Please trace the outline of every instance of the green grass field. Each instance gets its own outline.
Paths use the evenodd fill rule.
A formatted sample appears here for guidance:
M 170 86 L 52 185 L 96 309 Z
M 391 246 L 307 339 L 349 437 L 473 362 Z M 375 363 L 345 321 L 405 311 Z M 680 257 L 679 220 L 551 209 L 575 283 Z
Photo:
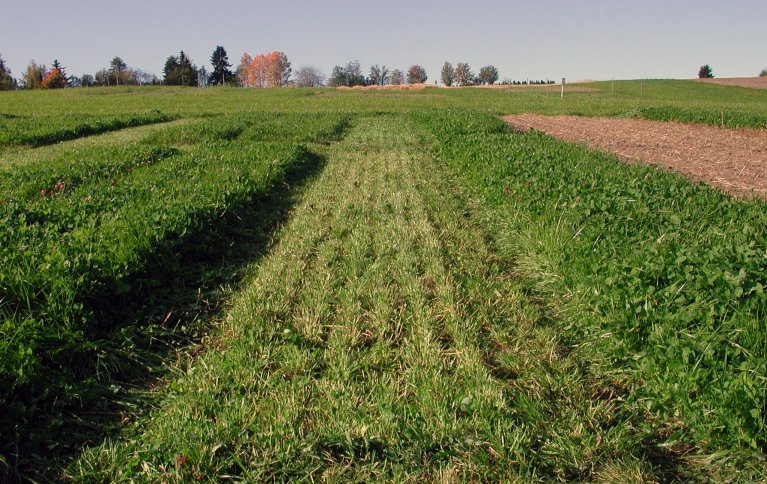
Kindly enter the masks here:
M 0 476 L 8 479 L 165 482 L 177 480 L 484 481 L 599 481 L 758 480 L 766 475 L 767 363 L 767 203 L 741 200 L 654 168 L 624 165 L 614 157 L 535 133 L 512 133 L 497 116 L 524 112 L 639 117 L 667 121 L 719 124 L 724 112 L 728 127 L 767 127 L 766 92 L 677 81 L 592 83 L 590 92 L 569 92 L 562 101 L 554 90 L 427 89 L 422 91 L 377 91 L 126 88 L 0 93 L 0 438 Z

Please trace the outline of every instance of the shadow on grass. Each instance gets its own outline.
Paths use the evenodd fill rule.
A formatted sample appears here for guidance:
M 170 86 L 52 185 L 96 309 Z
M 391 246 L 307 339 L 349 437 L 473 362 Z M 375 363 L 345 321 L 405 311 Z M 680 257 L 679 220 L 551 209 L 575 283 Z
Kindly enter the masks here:
M 225 303 L 244 283 L 254 263 L 266 254 L 280 225 L 286 221 L 303 187 L 322 171 L 326 159 L 310 152 L 287 172 L 284 181 L 230 210 L 225 216 L 212 222 L 203 230 L 185 237 L 185 241 L 171 257 L 163 257 L 161 266 L 156 265 L 135 276 L 130 282 L 134 289 L 129 296 L 113 297 L 95 302 L 92 307 L 100 331 L 93 341 L 92 352 L 93 360 L 85 363 L 81 377 L 84 383 L 69 401 L 56 400 L 52 408 L 35 413 L 42 416 L 36 421 L 20 423 L 15 434 L 0 444 L 0 480 L 39 481 L 58 480 L 61 471 L 82 447 L 99 443 L 105 438 L 118 432 L 131 417 L 147 410 L 152 387 L 167 373 L 167 365 L 182 354 L 201 350 L 199 343 L 220 315 Z

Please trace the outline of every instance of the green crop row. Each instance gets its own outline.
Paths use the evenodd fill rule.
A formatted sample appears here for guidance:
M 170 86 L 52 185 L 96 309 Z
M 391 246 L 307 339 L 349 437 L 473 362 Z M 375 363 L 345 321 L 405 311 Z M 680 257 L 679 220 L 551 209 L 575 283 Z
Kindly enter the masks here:
M 625 165 L 612 156 L 560 141 L 541 133 L 510 133 L 503 123 L 487 115 L 453 111 L 416 112 L 410 117 L 422 130 L 436 157 L 458 173 L 498 218 L 498 239 L 536 288 L 562 301 L 563 336 L 578 344 L 607 375 L 627 380 L 632 402 L 654 416 L 652 422 L 670 442 L 685 441 L 714 448 L 765 447 L 767 406 L 767 204 L 761 201 L 740 201 L 702 184 L 693 184 L 678 175 L 650 167 Z
M 157 111 L 149 111 L 142 114 L 100 116 L 73 114 L 57 116 L 28 116 L 0 115 L 0 147 L 13 146 L 27 146 L 36 147 L 53 144 L 59 142 L 126 128 L 170 121 L 174 118 Z
M 161 284 L 182 245 L 198 243 L 197 238 L 277 183 L 290 172 L 316 158 L 300 141 L 324 141 L 342 133 L 348 118 L 334 115 L 306 118 L 299 116 L 249 116 L 206 119 L 207 126 L 192 124 L 184 128 L 199 136 L 201 130 L 213 134 L 196 138 L 197 144 L 182 143 L 178 146 L 154 144 L 154 134 L 142 142 L 122 148 L 95 148 L 64 153 L 53 162 L 24 165 L 0 176 L 3 197 L 0 201 L 0 338 L 0 406 L 5 410 L 0 418 L 0 431 L 9 446 L 18 445 L 27 426 L 42 415 L 76 402 L 99 383 L 97 341 L 114 331 L 115 322 L 99 319 L 100 310 L 118 301 L 122 304 L 143 287 Z M 257 130 L 270 133 L 273 129 L 285 134 L 284 138 L 261 141 L 238 139 L 239 133 Z M 192 140 L 183 132 L 178 139 Z

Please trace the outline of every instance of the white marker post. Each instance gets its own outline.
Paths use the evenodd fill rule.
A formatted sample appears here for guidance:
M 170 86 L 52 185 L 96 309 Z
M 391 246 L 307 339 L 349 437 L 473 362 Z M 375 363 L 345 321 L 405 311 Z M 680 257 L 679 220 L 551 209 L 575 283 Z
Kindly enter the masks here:
M 564 97 L 564 92 L 565 88 L 566 78 L 563 77 L 562 79 L 561 90 L 561 99 L 565 98 Z

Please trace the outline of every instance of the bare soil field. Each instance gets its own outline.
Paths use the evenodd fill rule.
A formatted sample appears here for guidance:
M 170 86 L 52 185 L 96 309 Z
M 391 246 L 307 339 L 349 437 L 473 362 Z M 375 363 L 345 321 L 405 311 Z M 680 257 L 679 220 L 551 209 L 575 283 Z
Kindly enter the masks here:
M 705 83 L 729 86 L 733 86 L 760 89 L 767 89 L 767 77 L 753 77 L 751 78 L 724 78 L 702 79 L 696 79 L 697 81 Z
M 763 130 L 747 129 L 724 129 L 708 126 L 634 119 L 594 118 L 571 116 L 549 116 L 525 114 L 504 117 L 505 121 L 518 130 L 534 129 L 565 140 L 612 152 L 625 161 L 648 163 L 677 171 L 692 180 L 704 182 L 738 196 L 767 198 L 767 132 Z

